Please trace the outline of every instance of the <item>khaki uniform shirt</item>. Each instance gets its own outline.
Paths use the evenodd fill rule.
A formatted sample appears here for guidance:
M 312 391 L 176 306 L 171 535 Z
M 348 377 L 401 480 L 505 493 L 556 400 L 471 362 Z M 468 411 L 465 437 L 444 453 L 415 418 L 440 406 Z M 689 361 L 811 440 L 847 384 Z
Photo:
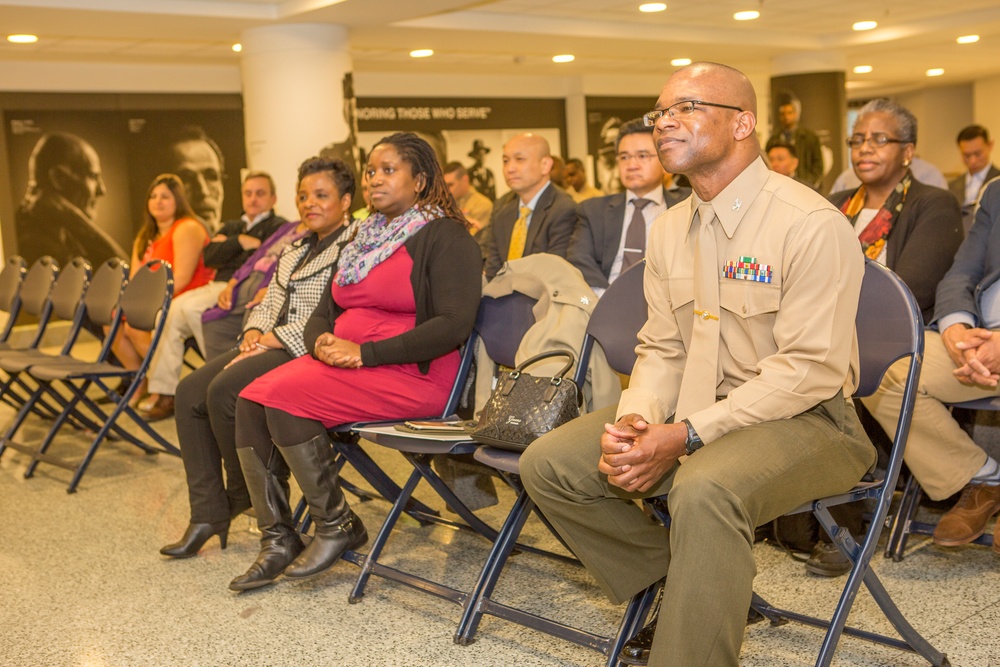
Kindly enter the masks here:
M 566 191 L 567 191 L 576 203 L 578 203 L 591 198 L 604 196 L 604 192 L 588 183 L 587 183 L 582 191 L 577 191 L 572 187 L 568 187 Z
M 469 193 L 463 198 L 457 202 L 464 215 L 468 218 L 474 219 L 479 225 L 481 229 L 485 229 L 489 225 L 493 209 L 493 202 L 483 195 L 474 189 L 470 189 Z
M 857 385 L 858 359 L 855 320 L 864 268 L 863 256 L 852 229 L 838 210 L 811 189 L 769 170 L 761 159 L 755 160 L 711 202 L 719 220 L 715 223 L 718 251 L 721 313 L 717 403 L 687 417 L 706 444 L 739 427 L 795 416 L 836 395 L 841 388 L 848 397 Z M 694 319 L 694 247 L 699 228 L 692 222 L 700 202 L 696 195 L 664 212 L 654 223 L 649 236 L 644 284 L 650 318 L 639 334 L 638 358 L 629 385 L 619 404 L 618 415 L 637 412 L 652 423 L 664 423 L 675 411 Z M 751 257 L 763 276 L 761 282 L 724 276 L 724 266 Z

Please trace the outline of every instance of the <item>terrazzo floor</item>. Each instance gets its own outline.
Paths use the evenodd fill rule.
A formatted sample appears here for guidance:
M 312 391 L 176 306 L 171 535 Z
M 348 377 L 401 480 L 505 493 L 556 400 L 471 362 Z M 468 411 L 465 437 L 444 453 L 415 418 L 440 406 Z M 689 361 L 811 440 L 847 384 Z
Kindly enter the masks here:
M 0 666 L 36 667 L 304 665 L 371 666 L 597 666 L 605 663 L 600 653 L 486 616 L 472 645 L 462 647 L 452 642 L 460 607 L 377 577 L 372 580 L 361 604 L 346 603 L 358 568 L 344 562 L 316 581 L 288 583 L 237 595 L 227 589 L 228 580 L 244 571 L 257 554 L 258 539 L 247 516 L 234 521 L 225 551 L 213 537 L 198 558 L 176 561 L 160 557 L 157 548 L 179 537 L 187 524 L 188 506 L 181 460 L 167 455 L 150 456 L 122 443 L 107 443 L 98 453 L 76 494 L 66 495 L 69 472 L 43 464 L 32 480 L 22 479 L 28 458 L 10 449 L 0 459 L 0 578 Z M 900 564 L 876 557 L 876 570 L 912 624 L 959 667 L 1000 666 L 1000 557 L 985 547 L 939 548 L 918 536 Z M 529 554 L 513 557 L 495 598 L 605 635 L 615 630 L 621 611 L 604 600 L 584 570 Z M 403 564 L 426 576 L 470 589 L 489 546 L 475 535 L 443 527 L 422 527 L 405 518 L 403 526 L 389 543 L 383 560 Z M 755 547 L 758 568 L 757 591 L 777 604 L 819 614 L 831 614 L 842 581 L 813 577 L 777 547 L 762 542 Z M 748 667 L 812 666 L 821 638 L 818 630 L 792 624 L 774 628 L 763 622 L 748 627 L 741 663 Z M 847 666 L 914 666 L 927 664 L 918 657 L 851 638 L 842 639 L 833 664 Z M 866 629 L 892 632 L 869 596 L 861 592 L 850 621 Z M 396 453 L 365 445 L 376 460 L 399 482 L 408 474 L 407 465 Z M 389 508 L 383 500 L 354 504 L 373 535 Z M 84 436 L 71 433 L 57 439 L 52 452 L 73 455 L 83 451 Z M 556 543 L 535 520 L 530 520 L 523 541 L 556 549 Z M 499 506 L 481 511 L 484 519 L 499 526 L 514 496 L 502 488 Z M 156 425 L 168 439 L 177 439 L 172 419 Z M 29 424 L 24 440 L 39 437 L 41 421 Z M 424 490 L 416 495 L 438 509 L 442 504 Z M 10 410 L 0 410 L 0 426 L 10 419 Z

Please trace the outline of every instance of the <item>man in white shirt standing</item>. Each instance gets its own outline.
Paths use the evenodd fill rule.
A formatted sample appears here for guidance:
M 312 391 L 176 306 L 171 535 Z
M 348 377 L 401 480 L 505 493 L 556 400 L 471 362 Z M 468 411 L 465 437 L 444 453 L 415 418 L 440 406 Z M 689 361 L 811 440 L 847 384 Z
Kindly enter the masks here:
M 691 188 L 678 188 L 668 189 L 663 186 L 664 170 L 657 156 L 651 127 L 646 127 L 640 118 L 621 125 L 616 143 L 616 158 L 620 180 L 626 192 L 586 200 L 577 206 L 578 223 L 570 243 L 567 259 L 582 272 L 587 283 L 600 296 L 621 273 L 644 258 L 649 228 L 654 220 L 668 208 L 687 198 L 691 192 Z

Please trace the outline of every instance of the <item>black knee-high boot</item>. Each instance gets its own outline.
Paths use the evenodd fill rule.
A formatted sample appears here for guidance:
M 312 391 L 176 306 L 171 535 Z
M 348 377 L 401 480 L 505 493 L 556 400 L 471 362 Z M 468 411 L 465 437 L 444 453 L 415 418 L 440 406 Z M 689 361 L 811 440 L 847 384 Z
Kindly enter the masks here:
M 270 585 L 303 550 L 303 544 L 292 524 L 287 482 L 276 474 L 279 464 L 274 460 L 279 458 L 277 452 L 273 452 L 266 467 L 254 449 L 248 447 L 237 449 L 243 473 L 257 516 L 258 525 L 262 533 L 260 554 L 246 573 L 232 580 L 229 586 L 231 590 L 242 591 Z
M 285 576 L 290 579 L 303 579 L 313 577 L 326 572 L 339 560 L 346 550 L 362 545 L 367 541 L 367 532 L 360 519 L 349 507 L 339 485 L 337 469 L 334 464 L 334 452 L 328 436 L 324 433 L 304 443 L 292 446 L 279 446 L 282 455 L 298 482 L 308 504 L 313 522 L 316 527 L 314 538 L 294 562 L 285 569 Z

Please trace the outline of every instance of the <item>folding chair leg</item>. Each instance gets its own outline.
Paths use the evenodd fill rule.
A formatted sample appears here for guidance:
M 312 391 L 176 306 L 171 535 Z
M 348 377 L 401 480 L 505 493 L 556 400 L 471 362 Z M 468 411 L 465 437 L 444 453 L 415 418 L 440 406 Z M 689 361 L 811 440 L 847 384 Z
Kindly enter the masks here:
M 497 537 L 497 531 L 477 517 L 454 493 L 433 470 L 431 466 L 431 456 L 423 454 L 414 454 L 403 452 L 404 456 L 447 504 L 476 532 L 491 542 L 495 541 Z
M 401 493 L 401 489 L 375 462 L 361 447 L 353 443 L 347 443 L 335 438 L 335 446 L 340 456 L 347 460 L 358 472 L 382 497 L 393 504 Z M 412 497 L 404 511 L 412 517 L 422 525 L 430 524 L 426 517 L 440 517 L 439 513 Z
M 501 572 L 534 506 L 527 493 L 522 490 L 518 496 L 492 547 L 475 586 L 469 594 L 456 632 L 453 639 L 455 644 L 466 645 L 472 643 L 483 613 L 482 605 L 483 601 L 490 598 L 497 583 Z
M 886 550 L 886 557 L 890 557 L 896 562 L 900 562 L 903 558 L 910 531 L 909 530 L 922 499 L 922 491 L 915 477 L 911 474 L 904 487 L 897 513 L 893 520 Z
M 619 656 L 625 644 L 630 639 L 641 630 L 649 613 L 653 606 L 662 582 L 657 582 L 634 596 L 628 603 L 617 633 L 608 646 L 606 667 L 617 667 L 619 663 Z
M 391 532 L 410 497 L 413 493 L 421 478 L 420 472 L 414 470 L 405 484 L 371 546 L 361 565 L 361 570 L 349 598 L 349 602 L 353 604 L 361 601 L 364 595 L 364 591 L 378 558 L 383 550 Z

